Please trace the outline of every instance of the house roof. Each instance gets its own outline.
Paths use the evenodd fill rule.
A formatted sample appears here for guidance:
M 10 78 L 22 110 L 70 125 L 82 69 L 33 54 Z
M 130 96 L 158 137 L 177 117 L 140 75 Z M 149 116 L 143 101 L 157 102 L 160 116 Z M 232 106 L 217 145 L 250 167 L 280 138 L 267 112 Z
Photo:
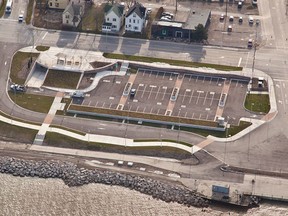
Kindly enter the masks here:
M 69 4 L 65 9 L 63 13 L 69 12 L 67 13 L 69 13 L 73 16 L 77 16 L 82 14 L 80 14 L 81 9 L 83 6 L 79 4 L 75 4 L 74 2 L 70 2 Z
M 196 26 L 199 26 L 197 25 L 201 24 L 205 27 L 207 22 L 208 22 L 211 12 L 210 10 L 193 10 L 185 24 L 184 29 L 188 29 L 195 30 Z
M 123 15 L 125 6 L 124 5 L 116 4 L 112 5 L 108 4 L 106 5 L 104 10 L 105 10 L 106 15 L 110 13 L 112 11 L 119 17 L 121 17 Z
M 140 18 L 144 18 L 145 16 L 146 9 L 141 3 L 137 2 L 129 9 L 129 10 L 126 15 L 126 17 L 128 17 L 133 13 L 135 12 Z

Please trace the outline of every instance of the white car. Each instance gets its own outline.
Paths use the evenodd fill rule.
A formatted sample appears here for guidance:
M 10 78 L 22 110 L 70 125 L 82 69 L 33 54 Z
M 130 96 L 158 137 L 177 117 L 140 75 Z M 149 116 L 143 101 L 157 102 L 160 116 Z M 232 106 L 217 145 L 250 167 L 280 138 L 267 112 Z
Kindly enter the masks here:
M 230 22 L 233 22 L 234 18 L 233 16 L 230 16 L 229 19 Z
M 253 16 L 252 18 L 250 15 L 249 20 L 249 24 L 253 24 L 254 22 Z
M 252 0 L 252 4 L 256 6 L 257 4 L 257 0 Z
M 23 22 L 24 20 L 24 15 L 23 14 L 19 14 L 18 20 L 19 22 Z

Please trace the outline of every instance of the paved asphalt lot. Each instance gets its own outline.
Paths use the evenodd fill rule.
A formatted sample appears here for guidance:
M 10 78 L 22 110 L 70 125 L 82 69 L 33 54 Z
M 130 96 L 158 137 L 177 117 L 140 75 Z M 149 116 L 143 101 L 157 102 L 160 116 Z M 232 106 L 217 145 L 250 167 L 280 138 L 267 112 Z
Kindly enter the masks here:
M 122 110 L 127 110 L 131 112 L 137 112 L 162 115 L 169 115 L 184 118 L 214 121 L 216 117 L 216 114 L 219 102 L 224 86 L 224 82 L 228 82 L 230 86 L 223 114 L 225 117 L 229 116 L 230 124 L 238 124 L 239 119 L 244 116 L 249 117 L 250 113 L 246 112 L 243 106 L 247 89 L 247 82 L 243 80 L 232 79 L 228 79 L 221 77 L 196 74 L 182 74 L 171 72 L 159 71 L 155 70 L 139 69 L 135 79 L 131 88 L 136 89 L 136 93 L 134 97 L 128 96 L 122 96 L 125 86 L 129 79 L 129 75 L 123 76 L 109 76 L 102 79 L 99 83 L 96 89 L 90 92 L 90 97 L 86 97 L 83 101 L 81 105 L 101 108 L 116 109 L 120 103 L 121 97 L 125 97 L 126 101 Z M 179 79 L 181 84 L 176 102 L 171 102 L 171 95 L 174 87 Z M 172 107 L 172 112 L 169 114 L 168 107 Z

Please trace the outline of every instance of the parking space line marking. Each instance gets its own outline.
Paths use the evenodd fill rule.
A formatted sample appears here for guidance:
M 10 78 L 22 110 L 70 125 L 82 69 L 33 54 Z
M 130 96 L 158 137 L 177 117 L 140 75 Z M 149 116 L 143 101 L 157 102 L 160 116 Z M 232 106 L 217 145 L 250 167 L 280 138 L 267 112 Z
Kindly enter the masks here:
M 143 87 L 145 85 L 141 83 L 140 82 L 139 87 Z
M 200 112 L 199 119 L 201 119 L 201 114 Z
M 137 103 L 139 101 L 137 99 L 133 99 L 133 102 Z
M 206 120 L 208 120 L 208 115 L 207 113 Z
M 205 108 L 206 111 L 210 111 L 210 108 Z
M 110 80 L 103 80 L 104 83 L 110 83 Z
M 144 89 L 142 93 L 141 97 L 142 99 L 145 92 L 145 90 L 147 86 L 146 84 L 144 87 Z
M 97 101 L 95 105 L 96 108 L 97 106 L 99 101 Z
M 110 98 L 109 96 L 109 100 L 114 100 L 114 97 L 111 96 Z
M 185 119 L 187 116 L 187 112 L 185 112 L 185 117 L 184 115 Z
M 111 109 L 112 103 L 110 103 L 109 109 Z
M 158 73 L 160 72 L 157 72 L 156 78 L 158 78 Z
M 182 103 L 183 103 L 185 99 L 186 91 L 185 91 L 183 96 Z M 180 95 L 179 94 L 179 96 L 180 96 Z
M 149 100 L 151 95 L 151 94 L 154 88 L 154 86 L 150 86 L 151 88 L 148 98 Z M 156 86 L 155 85 L 155 87 L 156 87 Z
M 186 108 L 186 105 L 181 105 L 181 108 Z
M 91 99 L 88 104 L 89 107 L 91 103 Z
M 202 92 L 203 91 L 196 91 L 199 93 L 197 99 L 196 104 L 198 104 L 199 98 Z
M 149 77 L 151 77 L 152 71 L 151 71 L 149 75 Z
M 193 120 L 194 114 L 194 113 L 193 111 L 192 118 Z
M 158 115 L 160 111 L 160 109 L 158 109 L 157 114 Z
M 161 102 L 157 102 L 157 105 L 162 105 L 162 103 Z
M 104 101 L 102 107 L 103 108 L 105 104 L 105 103 Z
M 212 81 L 212 77 L 210 77 L 210 81 L 209 83 L 210 85 Z
M 138 112 L 139 106 L 137 106 L 136 111 L 137 112 Z
M 196 78 L 196 82 L 195 80 L 196 84 L 198 80 L 198 75 Z
M 205 81 L 205 76 L 203 76 L 203 82 L 202 83 L 206 82 Z
M 163 75 L 162 79 L 164 79 L 165 75 L 165 73 L 163 73 Z
M 162 100 L 164 100 L 165 95 L 167 90 L 167 88 L 166 86 L 162 86 L 164 87 L 162 88 L 165 90 L 163 94 Z M 166 87 L 166 88 L 164 88 L 165 87 Z
M 156 92 L 155 101 L 157 99 L 161 86 L 159 86 L 158 89 L 157 94 Z
M 143 110 L 143 114 L 144 113 L 146 109 L 146 105 Z
M 121 84 L 121 81 L 116 81 L 116 84 Z
M 189 83 L 191 81 L 192 75 L 190 75 L 189 79 Z
M 150 114 L 152 113 L 153 109 L 153 107 L 151 107 Z
M 187 89 L 184 91 L 188 92 L 191 92 L 191 89 Z
M 238 63 L 238 67 L 240 67 L 242 61 L 242 57 L 241 56 Z
M 203 103 L 204 106 L 207 98 L 208 92 L 207 90 Z
M 189 103 L 190 105 L 194 92 L 194 88 L 193 91 L 190 97 Z

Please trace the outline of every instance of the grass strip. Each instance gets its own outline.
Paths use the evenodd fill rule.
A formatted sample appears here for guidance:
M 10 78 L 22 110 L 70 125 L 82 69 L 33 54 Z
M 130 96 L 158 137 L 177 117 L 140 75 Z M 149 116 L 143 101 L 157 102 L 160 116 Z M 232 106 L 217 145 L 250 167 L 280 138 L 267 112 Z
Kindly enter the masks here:
M 33 58 L 37 58 L 39 55 L 39 53 L 18 52 L 17 52 L 13 57 L 12 63 L 11 64 L 10 77 L 12 81 L 13 82 L 19 84 L 24 84 L 26 79 L 26 76 L 22 78 L 23 77 L 18 76 L 18 73 L 22 71 L 27 65 L 28 62 L 31 57 Z
M 44 84 L 45 86 L 61 88 L 76 89 L 78 83 L 81 75 L 81 73 L 77 72 L 72 72 L 68 71 L 60 70 L 49 69 L 47 76 L 44 82 Z
M 36 50 L 39 51 L 45 51 L 49 50 L 50 47 L 48 46 L 36 46 Z
M 156 156 L 160 157 L 162 156 L 176 158 L 191 157 L 191 153 L 189 153 L 183 150 L 171 147 L 127 147 L 110 144 L 107 144 L 95 142 L 91 142 L 83 141 L 70 137 L 60 134 L 51 132 L 47 132 L 44 140 L 44 144 L 51 146 L 66 148 L 70 148 L 86 150 L 101 151 L 108 152 L 112 152 L 128 154 L 145 155 Z
M 158 62 L 166 63 L 171 65 L 189 67 L 202 67 L 213 68 L 218 70 L 227 71 L 240 71 L 244 68 L 240 67 L 230 66 L 214 64 L 204 63 L 196 62 L 180 61 L 182 60 L 165 59 L 157 58 L 142 56 L 138 56 L 128 55 L 109 53 L 104 53 L 103 55 L 105 58 L 116 59 L 131 61 L 145 62 L 149 63 Z
M 3 111 L 0 111 L 0 115 L 9 119 L 24 123 L 36 125 L 41 126 L 42 123 L 33 122 L 24 120 L 19 118 L 8 115 L 7 114 L 2 112 Z
M 54 97 L 39 95 L 37 95 L 22 93 L 17 92 L 15 93 L 11 91 L 8 92 L 10 93 L 8 93 L 13 102 L 23 108 L 37 112 L 46 113 L 48 113 L 53 102 L 54 98 Z
M 2 3 L 0 7 L 0 17 L 2 17 L 3 16 L 5 12 L 5 8 L 7 3 L 7 0 L 2 0 Z
M 33 143 L 35 137 L 38 131 L 36 130 L 25 128 L 13 125 L 3 122 L 0 121 L 0 127 L 1 135 L 0 133 L 1 140 L 4 139 L 6 139 L 24 142 L 29 143 Z
M 245 104 L 245 108 L 253 112 L 255 112 L 268 113 L 270 109 L 270 105 L 269 96 L 268 94 L 248 94 L 246 95 Z
M 31 22 L 33 10 L 34 0 L 29 0 L 27 7 L 27 11 L 25 21 L 28 26 Z
M 199 125 L 203 126 L 216 127 L 218 126 L 218 123 L 216 122 L 200 120 L 182 118 L 171 116 L 166 116 L 151 114 L 145 113 L 131 112 L 120 110 L 108 109 L 91 107 L 75 105 L 70 105 L 69 110 L 79 111 L 95 113 L 99 113 L 104 114 L 121 116 L 137 118 L 144 119 L 148 119 L 161 121 L 178 123 L 187 124 Z

